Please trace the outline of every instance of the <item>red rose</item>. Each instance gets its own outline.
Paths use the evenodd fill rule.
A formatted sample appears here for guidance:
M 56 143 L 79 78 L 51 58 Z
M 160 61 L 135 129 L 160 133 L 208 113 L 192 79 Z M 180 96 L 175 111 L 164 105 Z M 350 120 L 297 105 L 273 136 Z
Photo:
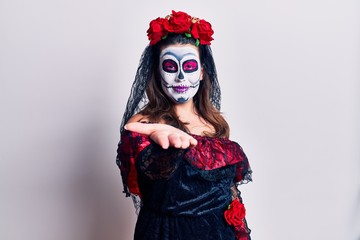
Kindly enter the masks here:
M 191 32 L 193 38 L 198 39 L 200 40 L 200 44 L 205 45 L 210 45 L 211 43 L 209 42 L 213 40 L 212 36 L 214 32 L 210 23 L 204 20 L 201 20 L 193 24 Z
M 172 14 L 167 21 L 164 22 L 164 28 L 169 32 L 180 34 L 187 32 L 188 32 L 192 23 L 191 22 L 191 16 L 186 13 L 180 11 L 178 12 L 172 11 Z
M 244 205 L 241 203 L 240 202 L 238 198 L 237 198 L 233 200 L 229 207 L 224 213 L 225 220 L 226 220 L 228 224 L 233 226 L 236 228 L 243 227 L 244 223 L 243 220 L 245 217 L 246 210 L 245 209 Z
M 166 20 L 163 18 L 158 17 L 158 18 L 151 21 L 149 29 L 147 31 L 148 38 L 150 41 L 150 45 L 154 45 L 155 44 L 161 40 L 163 36 L 165 36 L 167 32 L 164 28 L 163 24 Z

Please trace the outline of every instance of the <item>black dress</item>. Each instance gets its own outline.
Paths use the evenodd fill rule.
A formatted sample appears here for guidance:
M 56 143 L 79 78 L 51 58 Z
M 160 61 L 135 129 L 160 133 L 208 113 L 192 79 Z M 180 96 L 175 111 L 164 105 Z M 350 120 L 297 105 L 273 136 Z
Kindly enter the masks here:
M 232 201 L 232 186 L 251 181 L 251 170 L 245 154 L 237 143 L 224 138 L 216 138 L 191 135 L 199 142 L 195 148 L 187 149 L 179 149 L 171 148 L 164 150 L 146 136 L 132 132 L 124 131 L 119 145 L 117 163 L 120 168 L 124 185 L 124 191 L 128 196 L 132 195 L 134 200 L 138 195 L 141 200 L 140 209 L 135 230 L 134 240 L 207 240 L 211 239 L 218 240 L 250 240 L 250 230 L 247 226 L 245 218 L 243 226 L 237 230 L 228 224 L 224 217 L 224 212 Z M 241 201 L 240 192 L 237 194 Z

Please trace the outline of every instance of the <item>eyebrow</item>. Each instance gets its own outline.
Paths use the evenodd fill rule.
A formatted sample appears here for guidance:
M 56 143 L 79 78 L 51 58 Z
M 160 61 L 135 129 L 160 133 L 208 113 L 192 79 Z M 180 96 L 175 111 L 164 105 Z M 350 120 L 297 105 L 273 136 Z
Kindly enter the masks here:
M 196 54 L 192 53 L 187 53 L 183 55 L 179 56 L 170 51 L 168 51 L 164 53 L 159 57 L 164 57 L 166 55 L 170 55 L 174 57 L 179 61 L 186 56 L 190 55 L 193 56 L 198 57 Z

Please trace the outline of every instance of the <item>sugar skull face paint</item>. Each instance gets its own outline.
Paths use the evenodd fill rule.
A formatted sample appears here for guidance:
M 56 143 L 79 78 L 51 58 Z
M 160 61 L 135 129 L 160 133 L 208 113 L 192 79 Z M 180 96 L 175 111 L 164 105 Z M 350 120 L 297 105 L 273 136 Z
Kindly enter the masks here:
M 199 88 L 200 80 L 202 77 L 202 70 L 200 65 L 200 61 L 199 54 L 197 48 L 191 46 L 181 45 L 170 45 L 162 50 L 160 54 L 160 60 L 159 69 L 161 77 L 161 83 L 163 91 L 167 94 L 167 96 L 177 103 L 183 103 L 188 101 L 195 95 Z

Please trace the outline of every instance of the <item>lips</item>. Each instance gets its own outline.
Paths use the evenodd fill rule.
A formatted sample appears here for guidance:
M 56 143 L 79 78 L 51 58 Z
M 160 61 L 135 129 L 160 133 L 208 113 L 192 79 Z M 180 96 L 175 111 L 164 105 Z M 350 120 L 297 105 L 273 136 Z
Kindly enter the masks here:
M 187 91 L 189 88 L 188 86 L 174 86 L 173 88 L 175 92 L 179 93 L 183 93 Z

